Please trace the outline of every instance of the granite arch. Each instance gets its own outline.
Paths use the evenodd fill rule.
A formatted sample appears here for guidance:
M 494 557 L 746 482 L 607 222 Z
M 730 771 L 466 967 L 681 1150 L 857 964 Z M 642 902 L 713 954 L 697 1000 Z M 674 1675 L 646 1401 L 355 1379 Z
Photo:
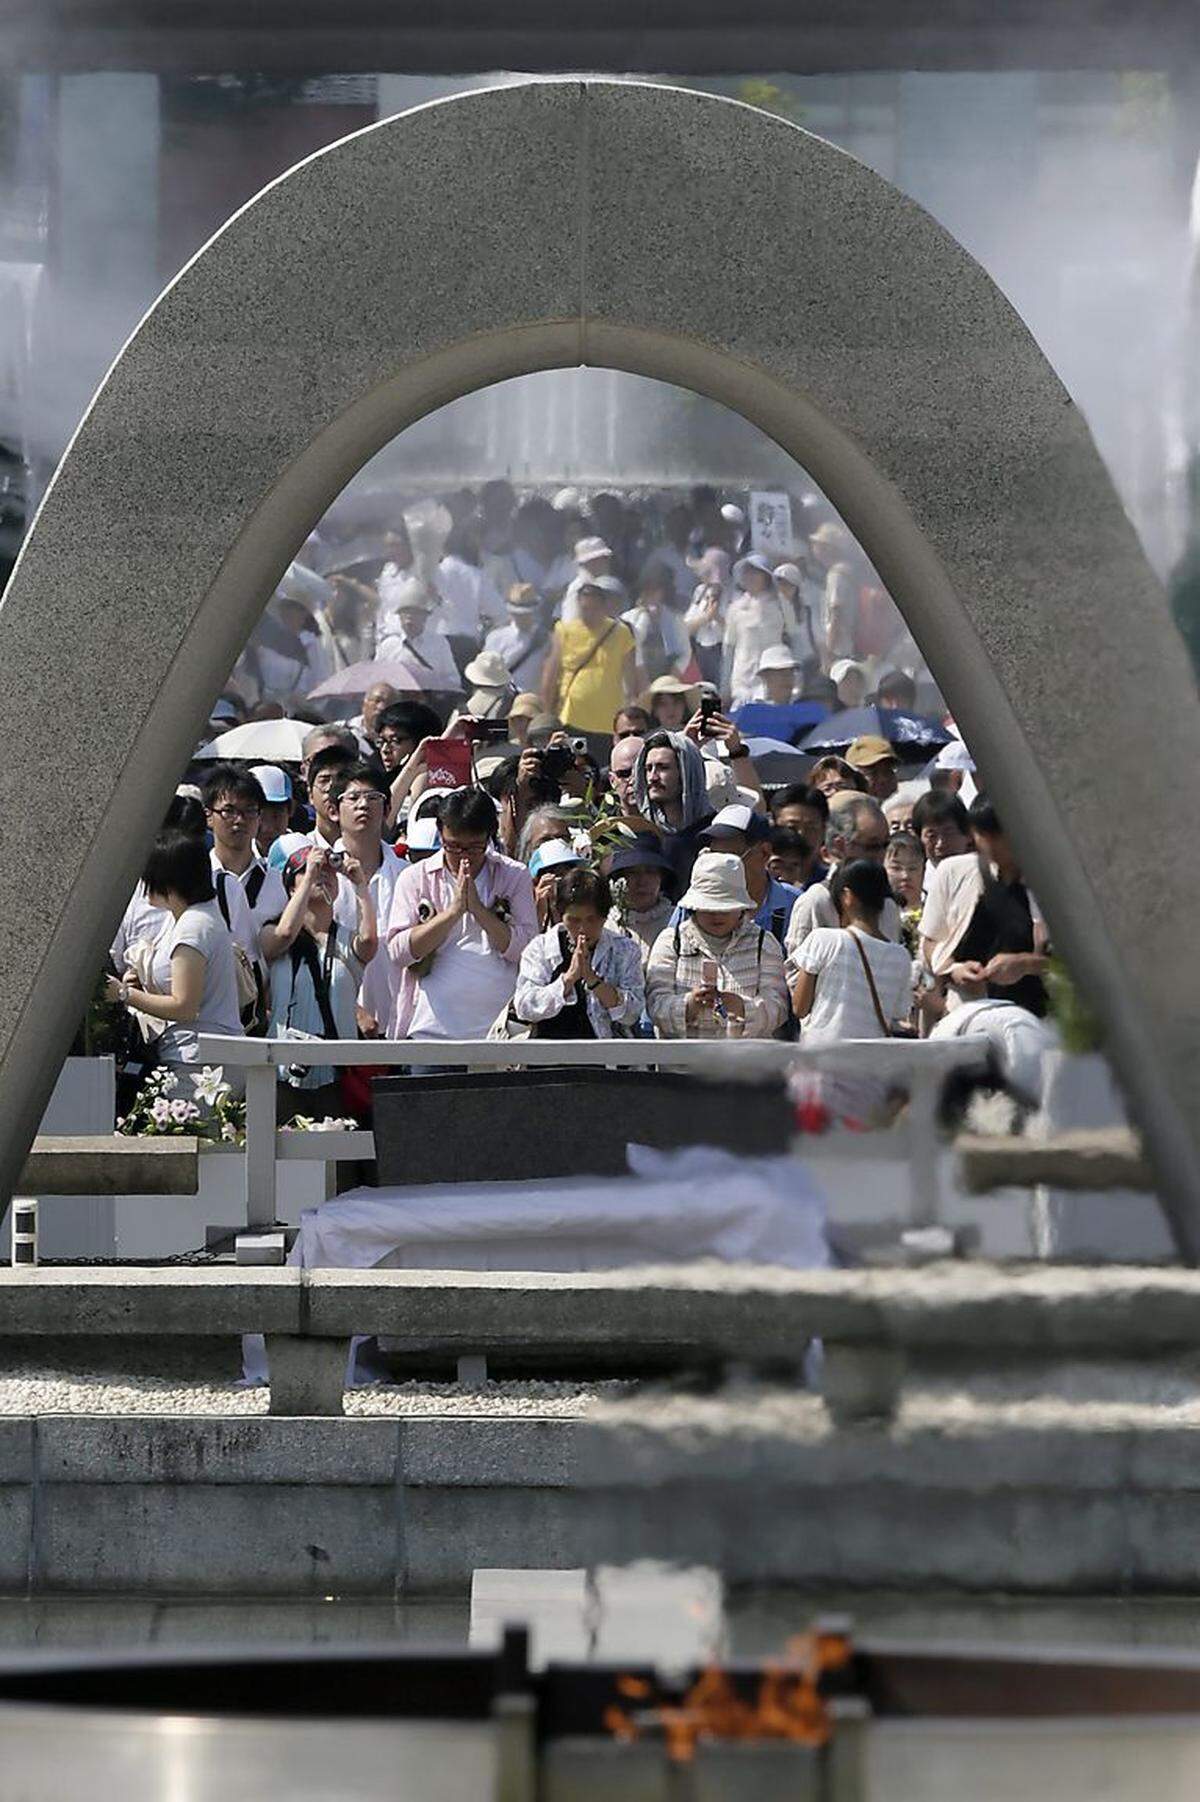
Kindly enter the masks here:
M 116 360 L 58 469 L 0 608 L 0 899 L 0 1186 L 11 1186 L 155 822 L 234 657 L 297 545 L 348 477 L 399 429 L 459 394 L 518 373 L 579 363 L 602 364 L 685 384 L 741 411 L 811 470 L 877 562 L 980 757 L 1051 923 L 1105 1019 L 1110 1047 L 1148 1140 L 1182 1254 L 1200 1257 L 1200 970 L 1185 956 L 1187 904 L 1200 890 L 1195 784 L 1143 780 L 1147 771 L 1200 770 L 1200 703 L 1164 601 L 1077 410 L 1018 318 L 981 269 L 925 213 L 860 164 L 796 128 L 741 105 L 652 84 L 575 80 L 526 83 L 438 102 L 356 134 L 292 169 L 240 211 L 169 286 Z

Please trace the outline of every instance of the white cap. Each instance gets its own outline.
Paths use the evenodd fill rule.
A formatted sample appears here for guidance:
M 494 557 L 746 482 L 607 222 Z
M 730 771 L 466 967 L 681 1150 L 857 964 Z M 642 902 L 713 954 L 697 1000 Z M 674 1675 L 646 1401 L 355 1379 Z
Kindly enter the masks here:
M 722 807 L 711 820 L 701 836 L 724 829 L 746 834 L 750 833 L 756 810 L 742 803 L 734 803 Z M 765 818 L 760 814 L 758 818 L 762 822 Z
M 966 772 L 974 772 L 976 768 L 975 762 L 967 746 L 960 739 L 953 739 L 941 748 L 934 759 L 931 767 L 941 770 L 954 770 Z
M 577 540 L 572 550 L 576 563 L 584 563 L 613 555 L 611 547 L 599 536 L 589 536 Z
M 751 553 L 741 559 L 734 565 L 732 573 L 734 582 L 741 585 L 745 570 L 749 568 L 758 570 L 774 580 L 774 570 L 772 565 L 766 557 L 758 553 Z
M 794 670 L 797 666 L 795 657 L 787 646 L 780 644 L 768 646 L 762 651 L 757 668 L 759 673 L 769 670 Z
M 535 879 L 548 870 L 582 866 L 583 860 L 570 843 L 559 839 L 545 841 L 534 851 L 529 862 L 529 875 Z
M 719 912 L 752 911 L 754 904 L 748 892 L 742 859 L 734 855 L 716 852 L 701 852 L 693 866 L 690 883 L 679 904 L 686 909 Z
M 867 671 L 864 665 L 851 658 L 843 658 L 833 663 L 829 672 L 830 678 L 835 684 L 839 684 L 850 672 L 857 671 L 866 681 Z
M 282 769 L 274 765 L 263 765 L 252 767 L 249 773 L 258 782 L 266 801 L 272 804 L 282 804 L 292 800 L 293 792 L 291 780 Z
M 425 789 L 413 804 L 413 810 L 418 818 L 432 817 L 435 810 L 429 807 L 429 803 L 443 801 L 450 795 L 459 791 L 455 788 L 445 787 L 431 787 Z
M 744 526 L 746 522 L 745 512 L 739 507 L 732 503 L 726 503 L 720 507 L 720 515 L 727 523 Z
M 803 576 L 801 570 L 794 562 L 785 562 L 775 566 L 774 575 L 776 582 L 782 581 L 800 589 L 803 583 Z
M 582 575 L 576 578 L 572 586 L 576 595 L 586 588 L 596 589 L 616 598 L 624 599 L 626 595 L 624 584 L 617 578 L 611 575 Z
M 437 819 L 430 816 L 414 820 L 404 835 L 404 840 L 410 853 L 415 852 L 433 852 L 440 847 L 440 834 Z
M 568 486 L 561 489 L 552 497 L 551 506 L 556 512 L 565 513 L 582 511 L 582 495 L 578 488 Z
M 294 832 L 283 833 L 273 841 L 267 853 L 268 867 L 280 870 L 284 867 L 292 854 L 312 842 L 307 835 Z

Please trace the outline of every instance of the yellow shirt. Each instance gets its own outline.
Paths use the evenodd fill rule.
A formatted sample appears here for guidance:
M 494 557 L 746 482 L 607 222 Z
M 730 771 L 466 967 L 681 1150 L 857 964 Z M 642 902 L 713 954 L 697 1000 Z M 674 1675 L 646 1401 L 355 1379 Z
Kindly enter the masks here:
M 604 621 L 595 632 L 578 619 L 557 623 L 554 629 L 561 660 L 557 712 L 563 723 L 584 732 L 610 733 L 613 717 L 625 702 L 623 667 L 636 642 L 631 631 L 622 621 Z

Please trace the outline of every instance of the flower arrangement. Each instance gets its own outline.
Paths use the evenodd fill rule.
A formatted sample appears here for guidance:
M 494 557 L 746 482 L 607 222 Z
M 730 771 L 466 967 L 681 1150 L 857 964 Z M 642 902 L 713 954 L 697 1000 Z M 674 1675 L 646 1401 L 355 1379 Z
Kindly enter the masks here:
M 223 1067 L 204 1066 L 190 1085 L 181 1084 L 179 1074 L 167 1065 L 151 1071 L 126 1115 L 117 1120 L 117 1132 L 129 1136 L 192 1136 L 209 1142 L 235 1144 L 243 1140 L 245 1127 L 245 1103 L 234 1096 L 230 1085 L 224 1080 Z M 189 1086 L 191 1095 L 179 1091 Z
M 283 1124 L 282 1130 L 310 1132 L 357 1131 L 361 1130 L 360 1124 L 356 1119 L 348 1118 L 326 1117 L 319 1120 L 309 1117 L 297 1115 Z

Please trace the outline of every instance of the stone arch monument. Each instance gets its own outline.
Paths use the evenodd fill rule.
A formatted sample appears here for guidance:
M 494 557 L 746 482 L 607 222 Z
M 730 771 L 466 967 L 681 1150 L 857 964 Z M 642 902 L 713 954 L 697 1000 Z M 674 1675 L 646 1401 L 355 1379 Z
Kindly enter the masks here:
M 0 610 L 0 1186 L 14 1181 L 87 991 L 171 790 L 233 661 L 297 545 L 352 474 L 403 426 L 466 391 L 524 372 L 583 363 L 611 366 L 688 386 L 742 412 L 813 472 L 884 575 L 978 755 L 1056 935 L 1101 1010 L 1185 1257 L 1200 1258 L 1200 960 L 1190 954 L 1190 903 L 1200 892 L 1200 705 L 1165 603 L 1077 411 L 1020 321 L 980 268 L 925 213 L 856 161 L 796 128 L 734 103 L 650 84 L 557 80 L 499 88 L 429 105 L 352 136 L 290 171 L 239 212 L 181 273 L 126 344 L 81 425 L 40 511 Z

